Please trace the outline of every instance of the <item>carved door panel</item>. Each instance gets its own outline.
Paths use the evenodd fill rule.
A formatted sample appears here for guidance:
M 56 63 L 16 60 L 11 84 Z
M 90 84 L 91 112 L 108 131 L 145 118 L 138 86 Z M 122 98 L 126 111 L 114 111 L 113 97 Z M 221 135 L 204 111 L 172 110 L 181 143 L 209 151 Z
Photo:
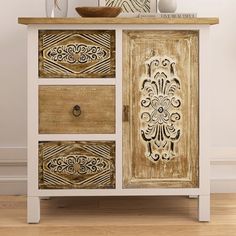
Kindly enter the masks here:
M 123 35 L 123 41 L 124 45 L 123 52 L 124 58 L 123 65 L 123 103 L 124 107 L 123 122 L 123 188 L 156 188 L 160 187 L 189 188 L 198 187 L 198 31 L 125 31 Z

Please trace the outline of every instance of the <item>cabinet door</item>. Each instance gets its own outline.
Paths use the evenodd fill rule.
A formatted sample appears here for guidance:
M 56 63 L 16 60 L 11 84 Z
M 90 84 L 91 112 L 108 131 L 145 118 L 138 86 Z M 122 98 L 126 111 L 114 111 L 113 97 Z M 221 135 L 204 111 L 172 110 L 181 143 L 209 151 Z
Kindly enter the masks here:
M 123 122 L 123 188 L 193 188 L 198 187 L 198 167 L 199 163 L 198 156 L 198 118 L 199 114 L 198 101 L 198 72 L 199 68 L 198 49 L 198 31 L 124 31 L 123 36 L 123 103 L 124 107 Z

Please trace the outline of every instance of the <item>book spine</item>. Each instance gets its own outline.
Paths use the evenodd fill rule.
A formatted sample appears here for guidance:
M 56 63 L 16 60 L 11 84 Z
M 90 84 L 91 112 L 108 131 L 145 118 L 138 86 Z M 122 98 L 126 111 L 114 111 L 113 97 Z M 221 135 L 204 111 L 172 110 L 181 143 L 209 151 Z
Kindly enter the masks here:
M 195 13 L 181 13 L 177 14 L 179 13 L 173 14 L 167 14 L 164 13 L 160 14 L 156 14 L 156 16 L 154 17 L 161 18 L 193 18 L 197 17 L 197 14 Z
M 139 17 L 146 18 L 144 17 L 148 17 L 165 18 L 196 18 L 197 16 L 197 14 L 195 13 L 155 13 L 157 14 L 153 13 L 143 13 L 139 14 Z

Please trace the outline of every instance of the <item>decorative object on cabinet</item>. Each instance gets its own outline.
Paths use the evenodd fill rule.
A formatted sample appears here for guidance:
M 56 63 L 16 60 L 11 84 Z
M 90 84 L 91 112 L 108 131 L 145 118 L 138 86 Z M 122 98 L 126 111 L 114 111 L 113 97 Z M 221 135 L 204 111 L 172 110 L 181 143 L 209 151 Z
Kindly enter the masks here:
M 68 0 L 45 0 L 46 14 L 47 17 L 65 17 L 67 16 L 68 8 Z
M 79 7 L 75 8 L 78 14 L 83 17 L 116 17 L 121 13 L 122 9 L 121 7 Z
M 210 25 L 219 23 L 217 18 L 184 18 L 174 19 L 152 18 L 109 18 L 109 22 L 104 18 L 20 18 L 19 23 L 30 24 L 28 28 L 28 184 L 27 211 L 29 223 L 38 223 L 40 219 L 40 198 L 55 196 L 151 196 L 194 195 L 198 196 L 199 206 L 199 221 L 210 221 L 210 184 L 209 180 L 210 164 L 207 154 L 209 135 L 209 110 L 207 97 L 210 86 L 208 69 L 208 36 Z
M 159 0 L 158 4 L 158 8 L 161 13 L 174 13 L 176 11 L 177 7 L 177 0 Z
M 117 7 L 121 7 L 123 13 L 147 13 L 156 12 L 156 0 L 99 0 L 99 4 L 100 6 Z
M 42 78 L 94 78 L 115 78 L 115 32 L 111 30 L 91 30 L 87 31 L 79 30 L 67 30 L 63 31 L 51 30 L 39 30 L 39 77 Z

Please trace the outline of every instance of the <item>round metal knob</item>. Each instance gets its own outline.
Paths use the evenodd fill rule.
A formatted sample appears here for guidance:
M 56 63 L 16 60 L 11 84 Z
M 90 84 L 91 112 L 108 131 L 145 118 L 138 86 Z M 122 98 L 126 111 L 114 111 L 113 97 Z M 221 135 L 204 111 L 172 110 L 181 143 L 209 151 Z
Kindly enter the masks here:
M 81 109 L 79 105 L 75 105 L 73 108 L 72 113 L 75 117 L 79 117 L 81 114 Z

